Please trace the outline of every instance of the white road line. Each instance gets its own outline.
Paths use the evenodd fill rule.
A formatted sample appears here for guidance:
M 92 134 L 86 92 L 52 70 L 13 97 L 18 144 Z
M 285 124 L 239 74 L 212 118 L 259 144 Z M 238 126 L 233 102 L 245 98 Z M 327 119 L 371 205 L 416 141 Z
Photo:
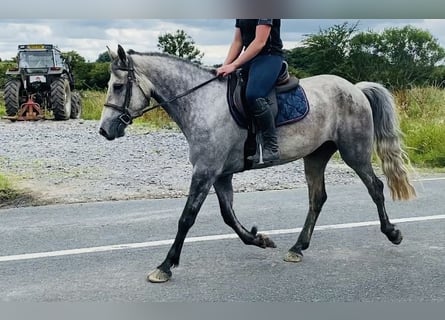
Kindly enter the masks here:
M 94 247 L 45 252 L 4 256 L 0 256 L 0 262 L 9 262 L 14 261 L 53 257 L 84 254 L 111 251 L 123 250 L 171 245 L 173 242 L 172 238 L 169 240 L 162 240 L 138 243 L 122 244 Z M 360 222 L 339 224 L 319 226 L 314 229 L 319 231 L 324 230 L 346 229 L 379 225 L 379 221 L 366 221 L 364 222 Z M 229 234 L 213 235 L 187 238 L 184 242 L 191 243 L 195 242 L 214 241 L 239 238 L 235 233 Z M 438 220 L 445 219 L 445 215 L 435 215 L 431 216 L 416 217 L 396 219 L 392 219 L 392 223 L 401 223 L 427 221 Z M 294 228 L 292 229 L 283 229 L 264 231 L 261 232 L 268 235 L 287 234 L 297 233 L 301 231 L 301 228 Z
M 445 180 L 445 177 L 434 177 L 430 178 L 427 178 L 413 179 L 413 181 L 432 181 L 441 180 Z

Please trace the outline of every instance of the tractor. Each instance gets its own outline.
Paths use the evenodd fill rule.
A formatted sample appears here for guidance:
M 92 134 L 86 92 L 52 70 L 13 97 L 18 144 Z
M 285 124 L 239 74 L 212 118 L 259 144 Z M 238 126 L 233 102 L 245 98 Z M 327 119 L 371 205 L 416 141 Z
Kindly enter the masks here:
M 74 90 L 74 77 L 70 67 L 70 61 L 65 60 L 62 56 L 61 51 L 55 46 L 51 44 L 26 44 L 18 46 L 17 62 L 17 66 L 6 71 L 7 79 L 4 89 L 4 96 L 7 118 L 12 121 L 19 120 L 35 120 L 49 118 L 52 113 L 52 118 L 56 120 L 62 120 L 75 119 L 80 117 L 82 105 L 80 93 Z

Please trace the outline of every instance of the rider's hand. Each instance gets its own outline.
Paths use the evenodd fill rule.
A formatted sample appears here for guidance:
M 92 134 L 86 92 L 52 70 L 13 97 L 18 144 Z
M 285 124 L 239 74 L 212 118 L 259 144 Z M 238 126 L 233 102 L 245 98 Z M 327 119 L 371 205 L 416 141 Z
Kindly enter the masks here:
M 233 72 L 236 70 L 236 66 L 233 64 L 226 64 L 228 65 L 224 65 L 218 68 L 217 67 L 216 74 L 218 76 L 224 76 L 224 77 Z

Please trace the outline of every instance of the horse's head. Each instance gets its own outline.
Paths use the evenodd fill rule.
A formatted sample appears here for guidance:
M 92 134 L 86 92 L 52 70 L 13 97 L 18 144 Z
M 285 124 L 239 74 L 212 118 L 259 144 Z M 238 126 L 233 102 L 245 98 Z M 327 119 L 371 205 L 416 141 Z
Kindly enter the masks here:
M 125 128 L 132 123 L 133 119 L 141 115 L 144 108 L 148 105 L 150 98 L 152 89 L 152 85 L 149 80 L 136 70 L 134 62 L 131 56 L 126 53 L 122 46 L 118 45 L 118 49 L 117 54 L 108 49 L 112 61 L 110 71 L 110 77 L 106 100 L 102 113 L 99 133 L 109 140 L 121 137 L 125 134 Z

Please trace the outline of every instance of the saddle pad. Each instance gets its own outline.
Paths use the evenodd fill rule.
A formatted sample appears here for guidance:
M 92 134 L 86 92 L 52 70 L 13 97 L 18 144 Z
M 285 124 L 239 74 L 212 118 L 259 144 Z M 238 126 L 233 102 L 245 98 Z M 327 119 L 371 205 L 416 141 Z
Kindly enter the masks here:
M 298 121 L 304 118 L 309 111 L 309 105 L 304 90 L 301 86 L 298 85 L 294 88 L 281 93 L 280 89 L 276 94 L 277 110 L 277 115 L 275 119 L 276 127 L 280 126 Z M 245 106 L 245 101 L 240 101 L 241 95 L 239 92 L 234 94 L 235 88 L 240 88 L 237 84 L 237 77 L 229 77 L 227 95 L 227 99 L 230 112 L 233 118 L 240 127 L 244 129 L 250 129 L 250 120 L 248 119 L 247 110 L 244 110 Z
M 302 119 L 306 116 L 309 111 L 309 104 L 305 93 L 302 87 L 299 86 L 294 89 L 290 91 L 277 94 L 278 112 L 275 121 L 277 127 L 296 122 Z

